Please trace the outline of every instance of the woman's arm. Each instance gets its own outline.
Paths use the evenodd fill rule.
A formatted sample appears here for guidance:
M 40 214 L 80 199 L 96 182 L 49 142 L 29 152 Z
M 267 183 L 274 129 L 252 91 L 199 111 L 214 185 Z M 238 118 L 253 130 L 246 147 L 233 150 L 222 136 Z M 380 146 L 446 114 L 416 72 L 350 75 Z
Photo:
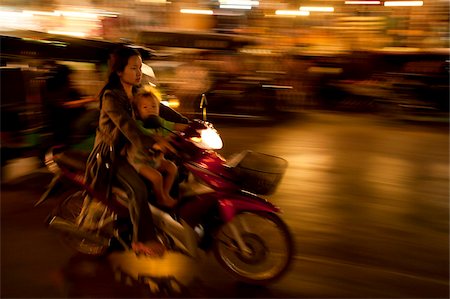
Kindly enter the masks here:
M 182 123 L 184 124 L 180 123 L 175 123 L 174 126 L 174 130 L 177 131 L 184 131 L 188 126 L 189 125 Z
M 188 126 L 188 125 L 184 123 L 180 123 L 167 120 L 161 117 L 160 118 L 161 126 L 166 129 L 167 129 L 171 131 L 181 131 L 185 130 Z M 163 130 L 163 135 L 165 136 L 169 135 L 168 132 L 164 131 Z
M 164 119 L 177 123 L 183 123 L 187 124 L 189 121 L 189 119 L 185 117 L 181 114 L 169 107 L 163 104 L 160 104 L 160 116 Z

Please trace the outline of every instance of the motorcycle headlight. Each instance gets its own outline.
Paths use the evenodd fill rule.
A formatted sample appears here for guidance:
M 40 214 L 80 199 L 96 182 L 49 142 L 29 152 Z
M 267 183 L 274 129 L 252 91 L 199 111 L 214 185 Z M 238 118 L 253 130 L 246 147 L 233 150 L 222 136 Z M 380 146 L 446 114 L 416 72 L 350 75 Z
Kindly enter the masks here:
M 199 148 L 206 149 L 213 149 L 215 150 L 220 149 L 223 147 L 223 143 L 221 138 L 220 136 L 215 129 L 209 127 L 205 129 L 203 129 L 198 133 L 200 133 L 200 137 L 191 137 L 191 139 Z

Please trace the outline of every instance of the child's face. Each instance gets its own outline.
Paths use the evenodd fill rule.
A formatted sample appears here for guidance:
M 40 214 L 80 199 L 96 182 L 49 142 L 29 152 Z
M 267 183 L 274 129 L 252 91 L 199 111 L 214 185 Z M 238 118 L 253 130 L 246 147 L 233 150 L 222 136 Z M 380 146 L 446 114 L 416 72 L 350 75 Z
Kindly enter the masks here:
M 159 115 L 159 102 L 154 97 L 150 96 L 139 96 L 137 108 L 138 108 L 140 119 L 145 119 L 150 116 Z

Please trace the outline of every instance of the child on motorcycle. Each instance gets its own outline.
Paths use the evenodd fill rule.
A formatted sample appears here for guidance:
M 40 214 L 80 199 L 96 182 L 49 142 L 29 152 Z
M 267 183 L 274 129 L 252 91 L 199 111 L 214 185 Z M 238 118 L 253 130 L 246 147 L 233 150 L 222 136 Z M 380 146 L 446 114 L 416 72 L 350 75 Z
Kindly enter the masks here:
M 159 116 L 160 100 L 160 94 L 152 87 L 148 85 L 139 89 L 134 98 L 135 117 L 139 128 L 147 135 L 151 136 L 157 141 L 152 149 L 153 153 L 149 155 L 149 153 L 143 153 L 141 149 L 136 147 L 131 144 L 126 149 L 128 161 L 136 170 L 139 173 L 151 182 L 159 205 L 171 208 L 178 202 L 171 197 L 169 193 L 177 175 L 177 166 L 171 161 L 165 159 L 164 154 L 167 150 L 175 151 L 165 138 L 169 135 L 169 131 L 179 131 L 184 130 L 187 126 L 186 124 L 171 122 L 164 119 Z

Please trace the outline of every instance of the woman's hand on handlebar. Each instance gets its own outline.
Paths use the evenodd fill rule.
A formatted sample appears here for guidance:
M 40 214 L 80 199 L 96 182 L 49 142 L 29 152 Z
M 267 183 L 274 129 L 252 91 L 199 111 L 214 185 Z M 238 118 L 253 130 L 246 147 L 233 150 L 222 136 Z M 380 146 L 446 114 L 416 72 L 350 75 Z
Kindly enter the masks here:
M 193 120 L 189 122 L 189 127 L 195 130 L 202 130 L 207 128 L 208 123 L 204 121 L 196 119 L 193 119 Z
M 191 121 L 190 120 L 189 125 L 182 131 L 189 137 L 200 137 L 200 131 L 206 129 L 207 127 L 203 121 L 197 120 L 196 119 Z

